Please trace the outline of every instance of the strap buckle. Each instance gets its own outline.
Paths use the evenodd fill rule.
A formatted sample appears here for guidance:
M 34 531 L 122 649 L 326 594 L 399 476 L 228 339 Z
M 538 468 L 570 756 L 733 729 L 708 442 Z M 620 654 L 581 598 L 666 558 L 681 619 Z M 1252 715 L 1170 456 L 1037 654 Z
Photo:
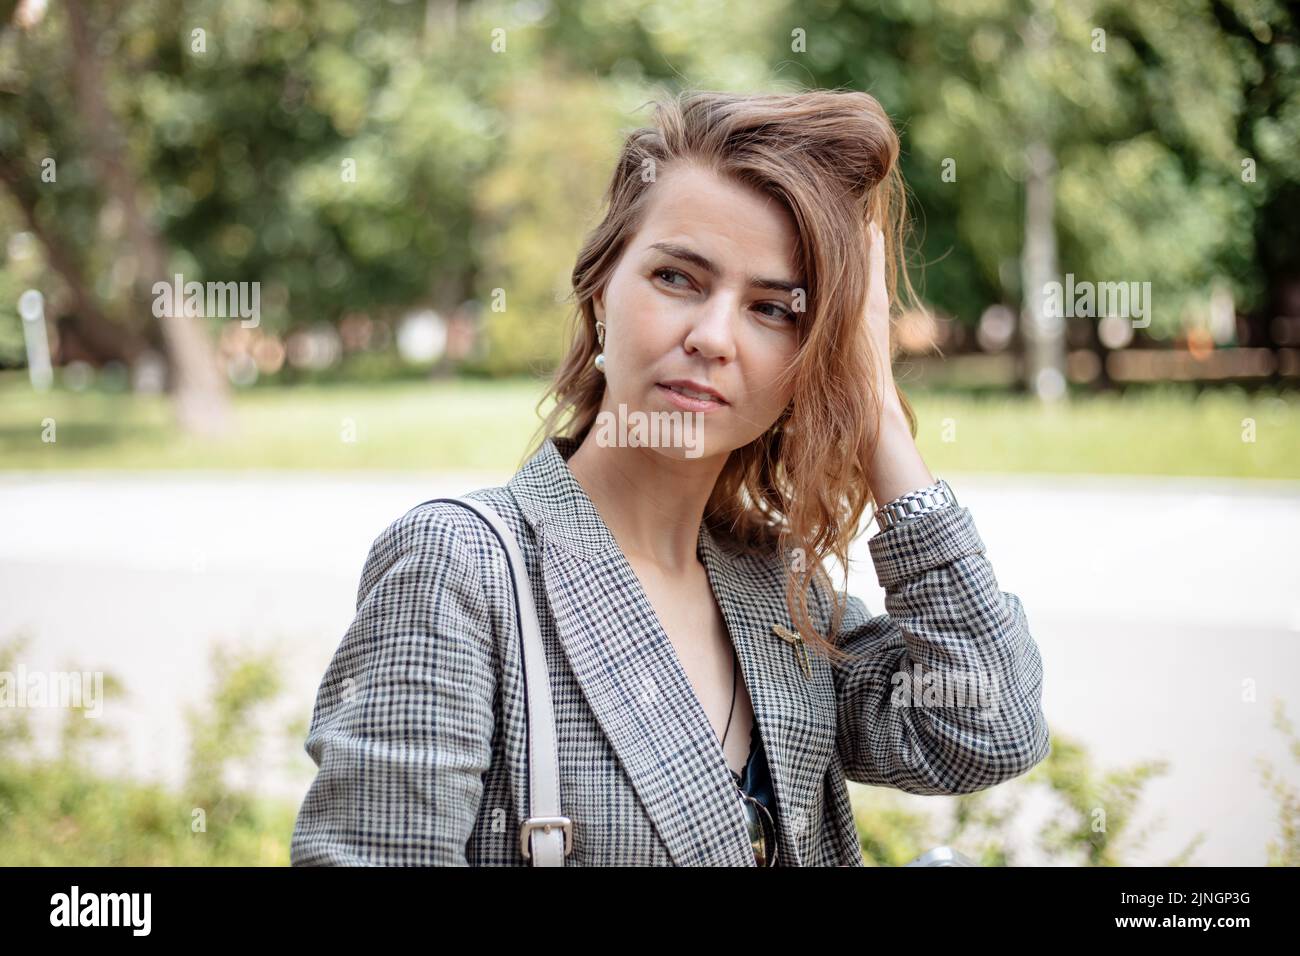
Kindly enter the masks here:
M 531 859 L 530 846 L 531 830 L 540 829 L 546 833 L 550 833 L 553 827 L 557 827 L 561 829 L 564 835 L 564 857 L 570 855 L 572 848 L 572 818 L 562 816 L 554 817 L 532 817 L 527 819 L 522 823 L 520 833 L 520 847 L 523 857 L 527 860 Z

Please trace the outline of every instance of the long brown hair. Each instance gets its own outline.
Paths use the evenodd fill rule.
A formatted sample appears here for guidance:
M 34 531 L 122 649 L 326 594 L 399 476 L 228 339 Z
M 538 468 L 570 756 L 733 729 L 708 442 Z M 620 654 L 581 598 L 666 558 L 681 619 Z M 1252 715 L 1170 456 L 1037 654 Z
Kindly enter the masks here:
M 797 355 L 785 373 L 794 380 L 793 400 L 765 435 L 732 452 L 709 498 L 704 519 L 711 533 L 745 552 L 779 553 L 787 558 L 787 601 L 793 623 L 810 647 L 842 660 L 844 654 L 834 643 L 845 605 L 837 599 L 828 636 L 818 633 L 808 610 L 807 590 L 812 583 L 830 584 L 821 561 L 833 553 L 848 574 L 848 549 L 871 497 L 868 479 L 882 397 L 873 393 L 874 354 L 865 327 L 868 286 L 867 223 L 874 220 L 884 233 L 888 292 L 892 304 L 900 276 L 910 301 L 916 301 L 902 255 L 906 215 L 904 186 L 897 166 L 900 141 L 879 101 L 862 92 L 826 91 L 747 95 L 723 92 L 687 91 L 655 100 L 655 124 L 631 131 L 623 145 L 604 199 L 608 208 L 600 224 L 587 236 L 572 273 L 572 345 L 538 407 L 552 394 L 557 402 L 538 429 L 534 451 L 550 436 L 565 434 L 581 442 L 599 412 L 606 380 L 592 363 L 599 350 L 592 297 L 604 286 L 637 228 L 654 179 L 674 163 L 696 164 L 779 200 L 793 217 L 798 237 L 797 259 L 806 283 L 806 310 L 799 318 Z M 898 394 L 913 436 L 917 418 L 902 392 Z

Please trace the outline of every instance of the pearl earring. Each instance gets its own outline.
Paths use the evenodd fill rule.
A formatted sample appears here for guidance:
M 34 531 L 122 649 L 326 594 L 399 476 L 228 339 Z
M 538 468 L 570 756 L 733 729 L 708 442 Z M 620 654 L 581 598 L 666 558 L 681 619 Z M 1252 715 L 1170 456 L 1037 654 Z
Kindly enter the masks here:
M 605 373 L 605 367 L 606 361 L 603 351 L 596 355 L 593 361 L 595 366 L 601 373 Z M 598 320 L 595 324 L 599 343 L 602 348 L 604 343 L 604 323 Z

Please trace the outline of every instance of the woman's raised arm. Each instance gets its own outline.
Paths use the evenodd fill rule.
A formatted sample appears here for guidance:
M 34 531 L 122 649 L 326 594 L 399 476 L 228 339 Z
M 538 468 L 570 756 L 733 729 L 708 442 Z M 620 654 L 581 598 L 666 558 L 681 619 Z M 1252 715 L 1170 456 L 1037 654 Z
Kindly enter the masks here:
M 837 746 L 846 777 L 857 782 L 893 787 L 922 795 L 976 792 L 1024 773 L 1049 754 L 1049 730 L 1041 708 L 1042 662 L 1019 597 L 1000 590 L 968 508 L 950 507 L 904 521 L 868 540 L 880 583 L 886 590 L 886 613 L 871 617 L 860 599 L 849 596 L 839 631 L 839 644 L 857 658 L 835 668 L 838 719 Z

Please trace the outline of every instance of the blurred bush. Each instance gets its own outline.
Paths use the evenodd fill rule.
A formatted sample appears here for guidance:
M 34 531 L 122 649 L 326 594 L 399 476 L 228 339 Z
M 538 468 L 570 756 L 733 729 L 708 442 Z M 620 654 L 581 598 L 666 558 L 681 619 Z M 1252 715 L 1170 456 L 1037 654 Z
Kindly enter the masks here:
M 85 721 L 79 708 L 64 712 L 58 752 L 43 758 L 34 753 L 29 713 L 13 706 L 0 709 L 0 865 L 147 866 L 287 865 L 297 804 L 258 797 L 255 787 L 232 785 L 232 771 L 243 770 L 247 781 L 257 779 L 266 709 L 280 694 L 281 685 L 274 657 L 217 651 L 213 654 L 214 686 L 208 703 L 187 715 L 191 743 L 187 777 L 181 792 L 90 771 L 85 756 L 112 734 L 99 720 Z M 1128 768 L 1100 772 L 1080 744 L 1054 731 L 1050 755 L 1027 775 L 991 790 L 953 797 L 951 818 L 943 827 L 931 816 L 903 806 L 898 793 L 883 788 L 851 787 L 861 848 L 867 865 L 903 865 L 937 844 L 952 845 L 983 866 L 1041 865 L 1126 866 L 1150 831 L 1134 832 L 1132 824 L 1146 782 L 1168 769 L 1164 763 L 1147 761 Z M 1280 840 L 1268 847 L 1270 865 L 1300 866 L 1300 797 L 1275 769 L 1264 766 L 1265 781 L 1279 801 Z M 1016 819 L 1031 795 L 1046 796 L 1053 810 L 1028 845 L 1016 830 Z M 0 672 L 12 672 L 25 641 L 0 643 Z M 1300 744 L 1278 703 L 1275 724 L 1289 739 L 1292 754 L 1300 766 Z M 298 751 L 306 731 L 305 718 L 276 734 Z M 1166 865 L 1186 865 L 1202 838 L 1199 834 Z M 107 676 L 105 695 L 122 695 L 121 683 Z

